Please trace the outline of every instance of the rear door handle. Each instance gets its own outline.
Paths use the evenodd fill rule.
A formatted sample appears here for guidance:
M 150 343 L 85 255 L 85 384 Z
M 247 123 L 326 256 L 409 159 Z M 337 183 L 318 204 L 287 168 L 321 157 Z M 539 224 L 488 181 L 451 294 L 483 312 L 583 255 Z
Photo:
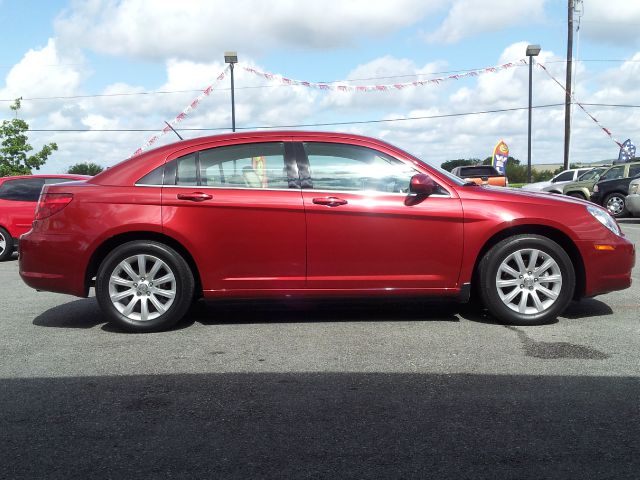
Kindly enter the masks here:
M 347 200 L 341 198 L 335 197 L 320 197 L 316 198 L 313 198 L 312 201 L 314 204 L 323 205 L 334 207 L 347 204 Z
M 206 193 L 200 192 L 195 192 L 191 193 L 183 193 L 177 194 L 177 198 L 181 200 L 188 200 L 192 201 L 199 202 L 212 199 L 212 195 Z

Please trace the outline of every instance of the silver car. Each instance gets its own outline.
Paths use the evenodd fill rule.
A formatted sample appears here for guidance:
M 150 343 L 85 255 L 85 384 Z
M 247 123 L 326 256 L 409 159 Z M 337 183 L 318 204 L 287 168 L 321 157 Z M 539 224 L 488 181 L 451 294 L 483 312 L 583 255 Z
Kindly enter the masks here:
M 580 176 L 589 171 L 594 167 L 586 167 L 588 168 L 571 169 L 563 171 L 556 175 L 548 181 L 537 182 L 524 185 L 521 189 L 531 191 L 546 191 L 556 193 L 562 193 L 562 188 L 564 185 L 577 180 Z
M 627 209 L 632 215 L 636 217 L 640 217 L 640 178 L 632 180 L 629 186 L 629 193 L 626 198 L 625 203 Z

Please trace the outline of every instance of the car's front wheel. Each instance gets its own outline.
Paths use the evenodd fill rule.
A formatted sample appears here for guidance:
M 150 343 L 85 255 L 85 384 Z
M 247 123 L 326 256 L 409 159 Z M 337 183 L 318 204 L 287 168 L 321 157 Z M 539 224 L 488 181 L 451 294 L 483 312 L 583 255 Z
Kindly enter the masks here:
M 3 261 L 7 259 L 13 254 L 14 246 L 14 240 L 6 229 L 0 227 L 0 261 Z
M 119 246 L 110 253 L 101 264 L 96 275 L 96 296 L 102 310 L 112 322 L 127 330 L 135 332 L 147 332 L 164 330 L 170 328 L 184 316 L 191 304 L 195 288 L 193 275 L 187 263 L 181 255 L 173 249 L 161 243 L 149 241 L 132 241 Z
M 503 322 L 518 325 L 536 325 L 546 323 L 561 313 L 572 299 L 575 286 L 575 274 L 572 262 L 562 247 L 548 238 L 537 235 L 516 235 L 500 242 L 490 249 L 479 264 L 480 293 L 484 304 L 495 317 Z
M 604 201 L 604 205 L 611 215 L 617 218 L 621 217 L 627 214 L 625 199 L 624 195 L 616 192 L 608 195 Z

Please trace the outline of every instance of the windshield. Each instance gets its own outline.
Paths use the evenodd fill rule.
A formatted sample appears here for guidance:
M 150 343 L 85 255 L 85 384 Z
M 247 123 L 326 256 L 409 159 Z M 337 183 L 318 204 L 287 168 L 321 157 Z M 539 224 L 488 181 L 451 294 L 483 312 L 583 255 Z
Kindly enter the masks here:
M 578 181 L 581 181 L 590 180 L 595 178 L 606 169 L 603 168 L 598 168 L 589 171 L 581 175 L 578 179 Z

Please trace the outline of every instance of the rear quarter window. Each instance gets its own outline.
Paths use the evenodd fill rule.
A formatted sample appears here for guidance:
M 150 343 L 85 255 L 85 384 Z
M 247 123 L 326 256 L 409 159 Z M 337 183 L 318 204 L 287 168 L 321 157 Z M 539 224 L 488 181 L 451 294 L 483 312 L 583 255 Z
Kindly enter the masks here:
M 36 202 L 39 197 L 41 189 L 45 182 L 43 178 L 31 178 L 29 179 L 24 179 L 8 180 L 0 185 L 0 199 L 4 200 Z

